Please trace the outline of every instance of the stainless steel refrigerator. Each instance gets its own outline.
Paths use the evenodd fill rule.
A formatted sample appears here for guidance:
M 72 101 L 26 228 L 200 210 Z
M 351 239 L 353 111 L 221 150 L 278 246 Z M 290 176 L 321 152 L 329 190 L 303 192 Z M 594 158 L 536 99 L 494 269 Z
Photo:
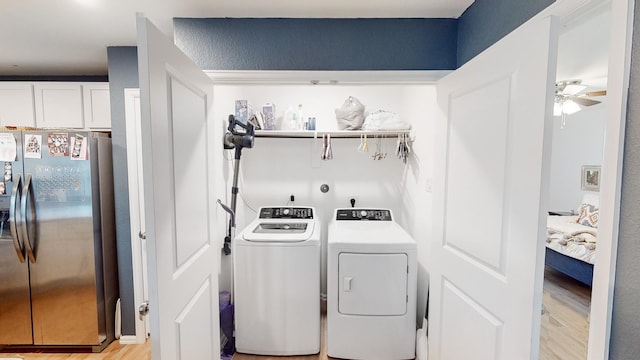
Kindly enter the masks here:
M 100 351 L 114 339 L 114 314 L 118 292 L 115 235 L 111 141 L 107 134 L 56 130 L 36 131 L 0 131 L 0 162 L 3 166 L 0 180 L 0 348 L 10 346 L 43 346 L 86 347 L 94 351 Z

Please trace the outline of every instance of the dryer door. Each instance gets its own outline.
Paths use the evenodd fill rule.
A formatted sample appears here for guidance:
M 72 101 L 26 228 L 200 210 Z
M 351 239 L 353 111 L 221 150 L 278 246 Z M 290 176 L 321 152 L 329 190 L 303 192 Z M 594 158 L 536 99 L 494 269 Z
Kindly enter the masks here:
M 350 315 L 405 315 L 407 308 L 407 293 L 408 259 L 407 255 L 403 253 L 390 254 L 352 253 L 339 253 L 338 308 L 341 314 Z

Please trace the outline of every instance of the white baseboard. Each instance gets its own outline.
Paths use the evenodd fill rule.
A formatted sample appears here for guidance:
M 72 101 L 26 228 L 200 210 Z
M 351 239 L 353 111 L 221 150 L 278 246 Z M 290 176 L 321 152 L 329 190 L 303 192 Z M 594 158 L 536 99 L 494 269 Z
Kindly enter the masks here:
M 143 337 L 142 341 L 138 341 L 138 340 L 137 336 L 133 335 L 122 335 L 119 340 L 120 344 L 124 345 L 137 344 L 142 344 L 145 342 Z

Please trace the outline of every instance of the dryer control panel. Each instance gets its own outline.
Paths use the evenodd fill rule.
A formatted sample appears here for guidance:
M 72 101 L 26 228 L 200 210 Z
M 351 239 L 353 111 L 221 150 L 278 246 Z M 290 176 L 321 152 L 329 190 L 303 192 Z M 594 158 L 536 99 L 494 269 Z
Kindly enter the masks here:
M 340 209 L 336 210 L 336 220 L 347 220 L 356 221 L 360 220 L 377 221 L 392 221 L 391 213 L 390 210 L 384 209 L 363 209 L 351 208 L 349 209 Z
M 262 219 L 313 219 L 313 209 L 308 207 L 265 207 L 260 209 L 259 218 Z

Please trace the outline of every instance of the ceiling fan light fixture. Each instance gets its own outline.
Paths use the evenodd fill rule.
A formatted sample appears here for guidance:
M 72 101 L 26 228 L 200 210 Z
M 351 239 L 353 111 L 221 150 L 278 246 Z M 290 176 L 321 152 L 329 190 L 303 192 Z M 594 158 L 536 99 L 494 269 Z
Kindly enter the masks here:
M 581 110 L 581 108 L 578 104 L 571 100 L 565 100 L 562 104 L 562 108 L 561 113 L 567 114 L 569 115 L 577 112 Z
M 562 105 L 558 102 L 554 102 L 553 113 L 554 116 L 561 116 L 562 114 Z
M 586 86 L 578 84 L 567 84 L 562 91 L 562 94 L 567 95 L 575 95 L 587 88 Z

